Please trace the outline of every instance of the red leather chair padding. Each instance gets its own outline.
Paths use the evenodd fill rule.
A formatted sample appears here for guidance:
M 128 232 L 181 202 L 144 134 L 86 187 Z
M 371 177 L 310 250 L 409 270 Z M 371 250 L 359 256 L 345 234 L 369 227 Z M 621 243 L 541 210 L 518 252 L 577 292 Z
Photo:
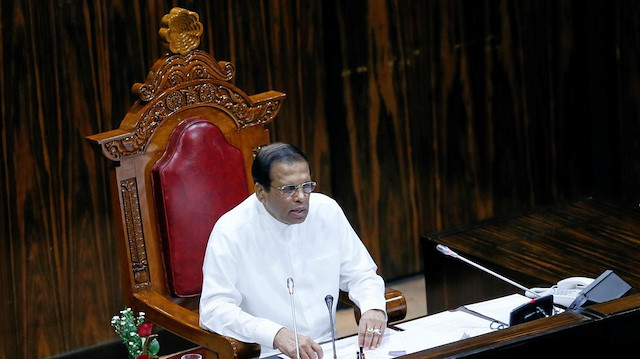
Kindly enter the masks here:
M 180 297 L 198 296 L 201 292 L 202 282 L 202 265 L 208 238 L 215 222 L 225 213 L 237 205 L 248 196 L 248 192 L 243 159 L 240 150 L 229 144 L 217 126 L 201 118 L 192 118 L 181 123 L 172 134 L 165 152 L 152 169 L 153 188 L 158 210 L 158 217 L 170 287 L 174 295 Z

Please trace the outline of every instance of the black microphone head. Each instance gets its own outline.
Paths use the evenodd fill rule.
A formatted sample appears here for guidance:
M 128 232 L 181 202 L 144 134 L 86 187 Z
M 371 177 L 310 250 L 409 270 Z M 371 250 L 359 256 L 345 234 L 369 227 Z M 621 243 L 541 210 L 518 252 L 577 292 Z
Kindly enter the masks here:
M 293 294 L 294 288 L 294 282 L 292 278 L 290 276 L 287 280 L 287 286 L 289 293 L 289 294 Z
M 328 295 L 325 297 L 325 301 L 327 306 L 330 311 L 332 310 L 333 303 L 333 299 L 332 295 Z

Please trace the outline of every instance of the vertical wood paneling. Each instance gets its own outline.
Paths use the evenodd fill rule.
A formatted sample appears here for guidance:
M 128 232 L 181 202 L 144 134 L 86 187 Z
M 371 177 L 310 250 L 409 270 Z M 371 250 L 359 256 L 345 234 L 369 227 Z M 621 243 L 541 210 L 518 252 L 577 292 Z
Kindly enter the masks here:
M 327 111 L 330 133 L 341 140 L 332 142 L 331 150 L 345 155 L 332 161 L 333 171 L 343 167 L 342 186 L 334 185 L 334 192 L 386 274 L 391 276 L 417 269 L 420 263 L 414 258 L 405 256 L 405 249 L 415 249 L 414 233 L 437 230 L 475 222 L 490 217 L 593 192 L 593 173 L 603 166 L 594 155 L 594 123 L 605 123 L 593 113 L 611 100 L 599 98 L 593 89 L 614 90 L 611 83 L 592 80 L 615 74 L 614 67 L 594 68 L 590 56 L 591 42 L 585 42 L 585 36 L 593 36 L 606 43 L 598 48 L 606 51 L 613 48 L 611 33 L 592 30 L 598 20 L 605 29 L 608 21 L 588 15 L 603 7 L 612 8 L 597 0 L 580 5 L 570 1 L 490 1 L 386 2 L 326 2 L 325 33 L 331 37 L 338 61 L 327 61 L 327 69 L 341 68 L 341 79 L 332 78 L 328 69 L 327 93 L 341 95 L 344 107 Z M 612 141 L 602 149 L 617 152 Z
M 615 30 L 615 59 L 619 64 L 615 78 L 619 88 L 617 102 L 618 116 L 624 120 L 619 121 L 620 126 L 617 130 L 619 134 L 620 151 L 611 153 L 604 150 L 598 153 L 604 155 L 604 160 L 615 163 L 619 160 L 621 185 L 616 195 L 626 198 L 636 206 L 640 200 L 640 188 L 638 180 L 640 176 L 640 161 L 638 160 L 640 152 L 640 142 L 637 137 L 640 132 L 640 6 L 633 1 L 619 1 L 613 10 L 615 20 L 610 24 Z M 604 178 L 615 187 L 615 174 L 610 173 L 616 170 L 614 166 L 609 172 L 598 172 L 593 175 L 599 178 Z M 607 118 L 608 121 L 602 121 L 604 126 L 612 122 L 612 118 Z
M 162 50 L 157 33 L 161 17 L 175 5 L 198 12 L 205 28 L 201 48 L 236 65 L 236 84 L 251 94 L 273 88 L 287 93 L 284 108 L 272 128 L 273 139 L 297 144 L 308 154 L 321 191 L 336 197 L 388 279 L 420 271 L 418 235 L 590 193 L 605 194 L 631 202 L 639 202 L 640 154 L 640 80 L 638 62 L 640 6 L 634 1 L 511 0 L 367 1 L 326 0 L 106 1 L 49 1 L 19 0 L 0 3 L 0 98 L 2 163 L 0 167 L 1 207 L 0 284 L 5 294 L 0 302 L 0 358 L 28 358 L 45 357 L 116 339 L 108 320 L 123 307 L 105 163 L 82 139 L 87 135 L 117 127 L 133 100 L 130 90 L 134 82 L 142 82 Z

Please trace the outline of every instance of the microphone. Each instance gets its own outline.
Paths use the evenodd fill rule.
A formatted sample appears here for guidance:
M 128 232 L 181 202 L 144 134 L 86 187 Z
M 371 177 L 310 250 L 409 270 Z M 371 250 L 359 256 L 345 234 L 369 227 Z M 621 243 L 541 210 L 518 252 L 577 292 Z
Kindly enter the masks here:
M 333 298 L 330 294 L 325 297 L 325 301 L 329 312 L 330 324 L 331 331 L 332 337 L 333 355 L 334 359 L 337 359 L 335 343 L 335 337 L 334 324 L 332 312 L 333 302 Z
M 295 313 L 295 307 L 293 294 L 294 290 L 294 282 L 293 280 L 290 276 L 287 280 L 287 285 L 288 291 L 290 295 L 291 301 L 292 316 L 293 320 L 294 331 L 296 350 L 296 359 L 300 359 L 299 345 L 298 340 L 297 327 Z
M 528 288 L 525 287 L 505 277 L 490 270 L 459 255 L 447 247 L 439 243 L 436 247 L 437 250 L 445 255 L 461 260 L 498 278 L 523 290 L 527 293 L 532 293 L 536 297 L 543 297 L 538 293 L 534 292 Z

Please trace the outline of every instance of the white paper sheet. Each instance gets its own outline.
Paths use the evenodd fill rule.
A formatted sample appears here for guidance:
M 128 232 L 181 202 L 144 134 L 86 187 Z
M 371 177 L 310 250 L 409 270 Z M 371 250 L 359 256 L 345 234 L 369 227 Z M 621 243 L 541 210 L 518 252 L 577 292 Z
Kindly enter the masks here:
M 396 340 L 401 342 L 408 354 L 471 337 L 479 335 L 493 331 L 490 325 L 492 321 L 461 311 L 446 311 L 414 320 L 396 326 L 405 330 L 395 333 Z
M 365 350 L 365 359 L 388 359 L 403 355 L 412 353 L 498 330 L 498 325 L 492 321 L 497 320 L 505 324 L 509 323 L 509 317 L 512 310 L 517 307 L 530 301 L 531 299 L 519 294 L 514 294 L 508 296 L 473 304 L 466 305 L 455 310 L 447 311 L 419 318 L 397 325 L 398 331 L 388 328 L 385 332 L 381 346 L 374 350 Z M 359 348 L 356 335 L 336 340 L 336 359 L 356 359 Z M 331 342 L 321 344 L 325 359 L 333 359 L 333 346 Z M 288 357 L 281 355 L 282 359 Z
M 529 302 L 532 300 L 525 296 L 518 294 L 513 294 L 506 296 L 482 302 L 471 304 L 464 306 L 468 309 L 494 319 L 499 321 L 505 324 L 509 324 L 511 311 L 521 305 Z
M 404 348 L 400 342 L 398 342 L 396 336 L 397 332 L 390 328 L 386 328 L 380 348 L 374 349 L 364 350 L 365 354 L 365 359 L 388 359 L 402 354 L 392 355 L 396 352 L 404 352 Z M 340 339 L 336 341 L 336 355 L 338 359 L 356 359 L 356 354 L 360 349 L 357 340 L 357 334 L 349 337 Z M 333 347 L 331 342 L 321 344 L 325 359 L 333 359 Z

